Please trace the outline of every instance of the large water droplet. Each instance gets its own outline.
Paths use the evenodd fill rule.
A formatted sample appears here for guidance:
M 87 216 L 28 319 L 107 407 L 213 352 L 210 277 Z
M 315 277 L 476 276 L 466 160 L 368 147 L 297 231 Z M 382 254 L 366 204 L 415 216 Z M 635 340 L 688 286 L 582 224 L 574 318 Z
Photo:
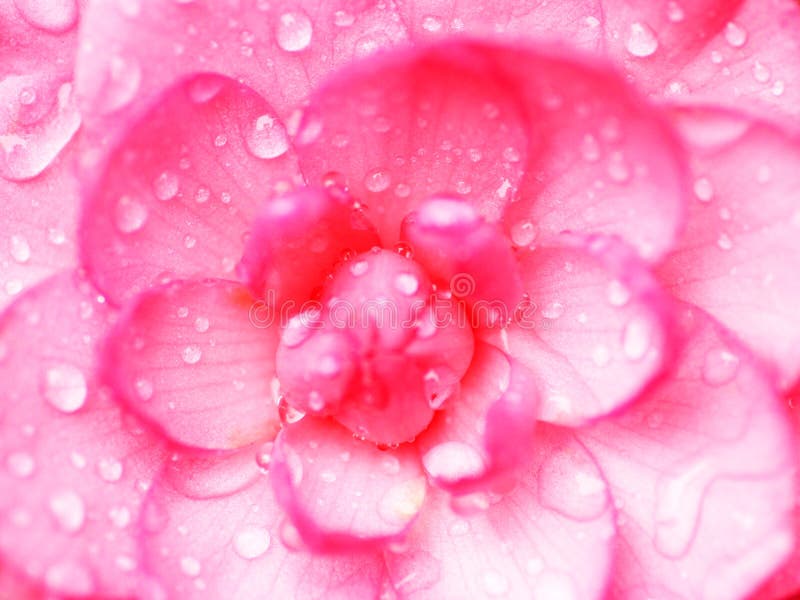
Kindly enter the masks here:
M 655 53 L 658 48 L 658 40 L 655 33 L 651 27 L 645 23 L 634 22 L 630 27 L 626 47 L 629 52 L 634 56 L 642 58 L 650 56 Z
M 485 462 L 481 454 L 473 447 L 462 442 L 450 441 L 436 445 L 423 456 L 423 466 L 430 476 L 445 482 L 455 482 L 461 479 L 478 476 L 484 472 Z
M 233 541 L 234 549 L 239 556 L 247 560 L 251 560 L 262 556 L 269 548 L 271 540 L 270 534 L 265 528 L 259 527 L 247 527 L 236 534 Z
M 61 490 L 52 495 L 49 501 L 49 509 L 59 525 L 63 530 L 69 533 L 76 533 L 82 528 L 85 520 L 85 507 L 82 498 L 75 492 L 71 490 Z
M 182 350 L 181 354 L 183 361 L 187 364 L 196 364 L 201 359 L 202 353 L 201 349 L 196 345 L 189 345 Z
M 737 48 L 741 47 L 747 42 L 747 34 L 746 30 L 735 22 L 728 22 L 725 28 L 724 35 L 726 40 L 732 47 Z
M 64 32 L 72 28 L 77 21 L 78 13 L 78 8 L 75 0 L 14 0 L 14 5 L 26 21 L 35 27 L 54 33 Z
M 71 365 L 62 364 L 50 368 L 44 373 L 43 390 L 44 396 L 51 405 L 60 411 L 66 413 L 72 413 L 84 406 L 87 396 L 87 386 L 85 378 L 81 370 Z
M 286 153 L 289 147 L 289 141 L 285 126 L 272 115 L 264 114 L 253 120 L 244 135 L 247 148 L 256 158 L 269 159 L 276 158 Z
M 275 33 L 277 45 L 283 50 L 289 52 L 298 52 L 307 48 L 310 44 L 313 32 L 313 27 L 311 21 L 305 12 L 301 11 L 291 11 L 283 14 L 279 17 Z
M 144 205 L 128 196 L 122 196 L 116 204 L 114 216 L 116 227 L 123 233 L 129 234 L 140 230 L 146 222 L 148 215 L 147 209 Z

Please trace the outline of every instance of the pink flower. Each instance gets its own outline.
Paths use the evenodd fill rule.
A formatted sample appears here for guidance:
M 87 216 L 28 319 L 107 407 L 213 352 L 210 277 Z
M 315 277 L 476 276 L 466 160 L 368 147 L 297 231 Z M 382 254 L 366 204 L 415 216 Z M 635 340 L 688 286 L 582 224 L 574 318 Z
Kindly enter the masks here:
M 796 399 L 800 372 L 800 279 L 800 132 L 800 6 L 789 0 L 654 2 L 637 8 L 622 0 L 546 2 L 269 2 L 16 0 L 1 8 L 0 196 L 8 258 L 2 258 L 3 309 L 0 325 L 0 597 L 456 599 L 471 598 L 779 598 L 799 591 Z

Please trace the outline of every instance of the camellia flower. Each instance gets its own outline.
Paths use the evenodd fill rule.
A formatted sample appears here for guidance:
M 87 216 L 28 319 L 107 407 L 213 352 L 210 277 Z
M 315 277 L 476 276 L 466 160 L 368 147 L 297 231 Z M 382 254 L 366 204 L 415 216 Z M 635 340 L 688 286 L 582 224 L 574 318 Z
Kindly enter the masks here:
M 0 594 L 2 598 L 419 599 L 780 599 L 799 592 L 796 413 L 793 403 L 800 367 L 800 133 L 800 6 L 792 0 L 656 1 L 637 7 L 623 0 L 424 2 L 387 1 L 15 0 L 0 7 L 0 196 L 4 244 L 0 346 Z

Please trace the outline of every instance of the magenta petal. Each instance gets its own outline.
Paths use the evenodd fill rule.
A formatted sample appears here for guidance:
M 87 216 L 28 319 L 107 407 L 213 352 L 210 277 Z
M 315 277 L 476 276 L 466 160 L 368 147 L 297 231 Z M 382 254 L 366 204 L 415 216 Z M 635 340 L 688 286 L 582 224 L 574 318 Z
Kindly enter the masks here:
M 618 532 L 621 538 L 614 579 L 615 595 L 630 597 L 652 594 L 665 598 L 744 598 L 787 558 L 793 545 L 794 478 L 797 464 L 793 433 L 780 400 L 762 370 L 735 338 L 698 310 L 686 307 L 682 312 L 678 329 L 685 341 L 669 377 L 650 388 L 638 402 L 625 411 L 578 434 L 596 458 L 607 479 L 619 511 Z
M 675 117 L 690 146 L 695 198 L 691 201 L 688 227 L 676 250 L 659 270 L 659 276 L 673 294 L 706 310 L 737 334 L 751 347 L 778 367 L 781 385 L 788 388 L 800 373 L 800 319 L 796 307 L 800 291 L 800 209 L 796 200 L 800 184 L 800 139 L 791 137 L 769 125 L 734 114 L 712 110 L 680 111 Z
M 541 419 L 558 424 L 577 425 L 611 412 L 633 399 L 657 375 L 668 356 L 668 316 L 666 300 L 645 266 L 629 249 L 613 240 L 594 238 L 583 241 L 576 238 L 559 247 L 544 247 L 520 253 L 520 262 L 525 288 L 530 295 L 530 305 L 508 329 L 490 334 L 492 342 L 533 372 L 542 396 Z
M 172 439 L 187 445 L 213 449 L 237 448 L 266 437 L 273 438 L 279 426 L 278 409 L 273 399 L 272 384 L 278 327 L 268 327 L 253 318 L 254 300 L 242 285 L 217 279 L 202 282 L 177 282 L 144 294 L 123 316 L 110 335 L 104 357 L 107 375 L 114 388 L 132 409 L 156 424 Z
M 501 351 L 486 343 L 478 343 L 472 363 L 460 386 L 460 392 L 426 431 L 418 439 L 423 465 L 429 477 L 439 486 L 459 494 L 506 484 L 503 479 L 528 462 L 536 442 L 534 432 L 538 415 L 539 400 L 532 374 L 518 362 L 510 361 Z
M 95 354 L 97 344 L 111 323 L 112 313 L 87 283 L 68 273 L 50 279 L 25 294 L 5 312 L 0 323 L 0 345 L 2 349 L 0 411 L 0 550 L 6 563 L 60 596 L 131 596 L 136 588 L 139 553 L 136 525 L 145 492 L 166 454 L 160 438 L 142 427 L 134 417 L 121 411 L 108 389 L 101 386 L 96 375 Z
M 409 243 L 414 253 L 414 259 L 420 263 L 442 289 L 448 289 L 456 298 L 464 300 L 471 308 L 471 326 L 507 324 L 522 299 L 523 289 L 518 266 L 509 242 L 498 227 L 481 219 L 473 207 L 460 199 L 434 198 L 425 201 L 403 221 L 400 238 Z
M 333 172 L 344 179 L 354 196 L 364 202 L 366 214 L 378 229 L 384 244 L 395 244 L 403 216 L 430 195 L 444 192 L 457 193 L 474 205 L 481 214 L 496 220 L 512 197 L 528 155 L 529 140 L 518 95 L 492 63 L 492 50 L 482 46 L 453 43 L 436 47 L 425 47 L 388 53 L 343 70 L 313 95 L 296 140 L 303 170 L 308 180 L 317 185 Z
M 531 456 L 532 462 L 513 491 L 481 512 L 473 514 L 451 512 L 442 493 L 432 490 L 418 521 L 412 528 L 408 541 L 396 552 L 386 551 L 386 560 L 395 589 L 402 600 L 459 600 L 465 598 L 551 598 L 561 600 L 598 599 L 603 597 L 612 564 L 614 535 L 613 510 L 601 474 L 586 451 L 568 434 L 548 427 L 538 440 L 538 450 Z
M 94 283 L 116 303 L 127 299 L 161 281 L 198 276 L 228 276 L 243 255 L 244 237 L 264 200 L 275 193 L 288 190 L 298 177 L 285 128 L 261 97 L 235 81 L 216 75 L 198 75 L 173 87 L 163 95 L 148 114 L 133 126 L 106 162 L 95 168 L 101 173 L 86 194 L 81 231 L 81 247 L 84 263 Z
M 240 274 L 257 297 L 263 297 L 265 301 L 284 314 L 298 313 L 302 303 L 310 299 L 345 252 L 362 252 L 380 244 L 376 232 L 354 205 L 351 198 L 338 189 L 306 188 L 267 202 L 253 223 L 239 270 Z
M 345 600 L 377 597 L 380 587 L 383 562 L 379 554 L 365 553 L 331 557 L 317 555 L 298 547 L 297 534 L 275 500 L 269 482 L 264 475 L 257 475 L 251 482 L 233 494 L 220 497 L 197 498 L 184 495 L 174 479 L 157 481 L 149 497 L 143 526 L 144 565 L 159 584 L 156 589 L 172 598 L 192 600 L 216 599 L 257 600 L 265 598 L 296 598 Z M 215 477 L 225 480 L 238 474 L 225 471 L 239 471 L 240 465 L 224 461 L 211 468 L 217 471 Z M 201 470 L 199 478 L 209 477 Z
M 379 450 L 374 444 L 356 439 L 350 432 L 334 422 L 312 417 L 306 417 L 298 422 L 286 426 L 276 438 L 270 469 L 271 478 L 278 500 L 291 517 L 300 534 L 310 546 L 320 549 L 335 549 L 359 547 L 366 544 L 392 540 L 402 535 L 421 509 L 426 493 L 426 483 L 415 448 L 405 446 L 392 450 Z
M 3 243 L 0 247 L 0 308 L 5 307 L 14 297 L 46 278 L 64 269 L 76 267 L 77 261 L 75 230 L 78 219 L 79 201 L 78 183 L 72 169 L 73 151 L 66 151 L 38 177 L 22 182 L 8 181 L 0 178 L 0 239 Z

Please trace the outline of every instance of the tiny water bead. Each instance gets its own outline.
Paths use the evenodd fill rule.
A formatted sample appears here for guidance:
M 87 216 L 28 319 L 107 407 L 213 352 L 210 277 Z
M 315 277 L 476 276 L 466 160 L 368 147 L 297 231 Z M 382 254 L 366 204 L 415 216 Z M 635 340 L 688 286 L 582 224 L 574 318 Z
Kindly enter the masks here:
M 184 348 L 181 352 L 181 356 L 183 360 L 186 364 L 192 365 L 198 363 L 202 356 L 202 352 L 199 346 L 195 345 L 189 345 Z
M 114 215 L 115 223 L 120 232 L 126 234 L 130 234 L 139 231 L 146 223 L 148 216 L 148 210 L 141 202 L 129 196 L 121 196 L 116 205 Z
M 312 40 L 313 30 L 312 22 L 306 13 L 302 11 L 294 11 L 284 13 L 279 17 L 275 32 L 275 38 L 278 45 L 281 49 L 287 52 L 299 52 L 308 48 Z
M 634 22 L 630 27 L 626 44 L 626 48 L 631 55 L 640 58 L 644 58 L 653 55 L 658 48 L 659 43 L 655 33 L 651 27 L 646 23 Z
M 73 413 L 83 407 L 87 398 L 87 383 L 82 371 L 73 365 L 61 364 L 48 368 L 44 374 L 43 389 L 43 394 L 51 406 L 64 413 Z
M 275 159 L 286 153 L 289 148 L 289 139 L 284 125 L 272 115 L 264 114 L 255 118 L 250 124 L 244 134 L 245 143 L 248 149 L 255 157 L 263 159 Z
M 21 264 L 27 263 L 31 257 L 31 247 L 27 240 L 27 238 L 21 235 L 15 234 L 10 237 L 9 251 L 13 259 L 17 262 Z
M 164 171 L 157 176 L 153 183 L 154 193 L 157 199 L 164 201 L 170 200 L 176 196 L 179 188 L 179 181 L 177 175 L 170 171 Z
M 270 547 L 271 539 L 269 531 L 261 527 L 252 526 L 241 530 L 234 537 L 233 543 L 235 552 L 242 558 L 248 560 L 253 560 L 265 554 Z
M 48 506 L 53 516 L 56 520 L 59 526 L 67 533 L 77 533 L 84 525 L 86 513 L 83 500 L 75 491 L 69 490 L 61 490 L 53 494 L 50 498 Z
M 740 25 L 735 22 L 730 22 L 725 25 L 724 36 L 729 45 L 735 48 L 739 48 L 745 45 L 748 36 L 746 30 Z

